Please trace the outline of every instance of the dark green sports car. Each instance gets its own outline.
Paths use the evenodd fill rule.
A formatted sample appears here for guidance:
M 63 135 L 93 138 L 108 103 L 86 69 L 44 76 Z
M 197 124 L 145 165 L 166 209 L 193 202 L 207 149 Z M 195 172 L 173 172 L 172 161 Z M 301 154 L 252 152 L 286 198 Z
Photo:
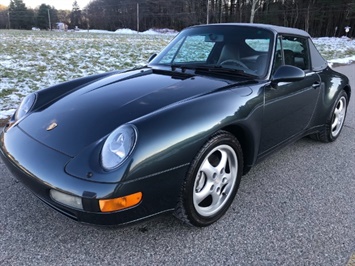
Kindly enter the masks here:
M 302 30 L 261 24 L 214 24 L 185 28 L 160 54 L 152 56 L 147 66 L 126 71 L 105 73 L 66 82 L 28 95 L 23 101 L 0 135 L 0 155 L 13 174 L 44 202 L 58 211 L 81 222 L 110 225 L 127 223 L 169 211 L 186 223 L 198 226 L 206 226 L 218 220 L 230 206 L 237 192 L 241 177 L 256 163 L 276 150 L 305 136 L 325 142 L 335 141 L 342 129 L 351 92 L 348 78 L 332 70 L 316 49 L 309 35 Z

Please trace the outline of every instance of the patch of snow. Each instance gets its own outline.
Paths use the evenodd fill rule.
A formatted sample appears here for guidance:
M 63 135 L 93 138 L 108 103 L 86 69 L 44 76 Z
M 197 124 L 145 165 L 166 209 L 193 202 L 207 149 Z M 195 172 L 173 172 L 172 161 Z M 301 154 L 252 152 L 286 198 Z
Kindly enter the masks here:
M 328 60 L 328 61 L 330 65 L 337 64 L 350 64 L 354 62 L 355 62 L 355 56 L 351 56 L 349 57 L 340 58 L 334 59 Z
M 160 34 L 164 34 L 177 35 L 178 33 L 179 32 L 171 29 L 149 29 L 149 30 L 142 32 L 142 34 L 153 35 Z
M 117 29 L 116 31 L 100 30 L 91 29 L 89 30 L 85 30 L 81 29 L 75 32 L 82 33 L 97 33 L 116 34 L 134 34 L 153 35 L 177 35 L 179 32 L 175 30 L 171 29 L 166 29 L 168 28 L 162 29 L 150 29 L 143 32 L 137 32 L 136 30 L 132 30 L 128 28 L 125 28 L 121 29 Z
M 349 38 L 344 36 L 340 38 L 332 37 L 328 37 L 314 38 L 313 41 L 317 48 L 324 58 L 328 60 L 328 62 L 332 63 L 347 64 L 352 62 L 355 60 L 353 59 L 355 52 L 355 40 Z
M 13 115 L 16 110 L 17 109 L 8 109 L 10 110 L 6 110 L 0 111 L 0 119 L 7 119 L 11 116 Z
M 120 34 L 135 34 L 139 33 L 137 31 L 125 28 L 123 29 L 119 29 L 115 31 L 115 33 Z
M 79 33 L 98 33 L 111 34 L 116 33 L 111 31 L 105 30 L 97 30 L 93 29 L 87 30 L 80 29 L 80 30 L 74 32 Z

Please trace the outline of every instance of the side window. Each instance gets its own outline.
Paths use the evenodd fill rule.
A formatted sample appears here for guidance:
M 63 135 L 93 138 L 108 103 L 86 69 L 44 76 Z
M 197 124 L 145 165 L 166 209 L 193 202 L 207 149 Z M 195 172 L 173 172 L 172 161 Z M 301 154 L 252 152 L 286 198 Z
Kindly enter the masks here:
M 290 36 L 283 36 L 282 39 L 282 45 L 284 64 L 298 67 L 303 70 L 308 70 L 310 69 L 309 64 L 310 60 L 309 59 L 309 54 L 307 40 L 306 38 Z

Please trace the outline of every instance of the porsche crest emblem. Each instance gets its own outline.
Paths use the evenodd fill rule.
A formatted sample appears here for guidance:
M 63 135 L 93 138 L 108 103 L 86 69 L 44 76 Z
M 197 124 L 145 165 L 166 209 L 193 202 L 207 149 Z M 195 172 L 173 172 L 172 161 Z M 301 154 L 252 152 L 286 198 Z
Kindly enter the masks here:
M 58 124 L 54 122 L 52 122 L 46 129 L 47 131 L 51 131 L 52 130 L 58 126 Z

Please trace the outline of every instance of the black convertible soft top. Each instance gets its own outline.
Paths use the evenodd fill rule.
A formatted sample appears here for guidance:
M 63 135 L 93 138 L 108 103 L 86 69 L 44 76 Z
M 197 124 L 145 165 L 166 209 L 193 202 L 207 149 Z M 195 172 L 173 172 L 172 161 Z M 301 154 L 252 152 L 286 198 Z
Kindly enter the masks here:
M 214 24 L 209 24 L 197 26 L 192 26 L 195 27 L 222 26 L 226 25 L 233 26 L 238 26 L 249 27 L 266 29 L 274 32 L 275 33 L 290 34 L 302 36 L 306 37 L 310 37 L 310 36 L 306 31 L 299 29 L 273 25 L 267 24 L 247 23 L 218 23 Z

